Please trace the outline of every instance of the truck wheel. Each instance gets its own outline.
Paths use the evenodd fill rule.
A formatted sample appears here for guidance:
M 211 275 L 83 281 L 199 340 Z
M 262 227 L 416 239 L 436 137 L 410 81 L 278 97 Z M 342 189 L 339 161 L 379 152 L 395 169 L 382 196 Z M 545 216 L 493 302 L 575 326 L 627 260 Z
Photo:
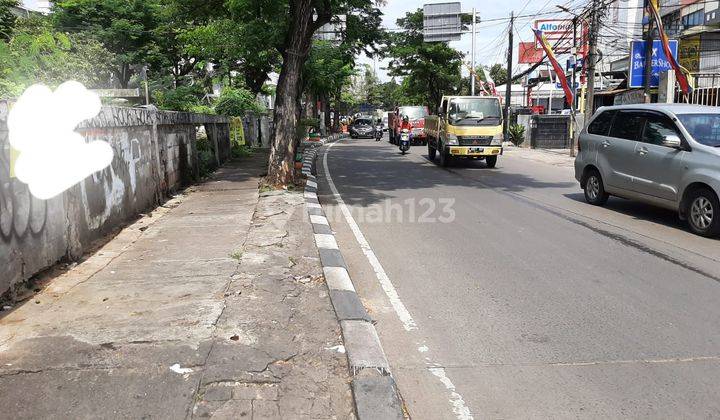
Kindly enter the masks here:
M 498 156 L 487 156 L 485 159 L 487 167 L 490 168 L 495 168 L 498 158 Z
M 441 167 L 446 167 L 449 165 L 451 158 L 449 152 L 449 150 L 445 150 L 443 147 L 443 150 L 439 150 L 440 162 L 439 162 Z
M 429 142 L 427 146 L 428 148 L 428 156 L 429 160 L 434 161 L 436 156 L 436 149 L 430 145 Z

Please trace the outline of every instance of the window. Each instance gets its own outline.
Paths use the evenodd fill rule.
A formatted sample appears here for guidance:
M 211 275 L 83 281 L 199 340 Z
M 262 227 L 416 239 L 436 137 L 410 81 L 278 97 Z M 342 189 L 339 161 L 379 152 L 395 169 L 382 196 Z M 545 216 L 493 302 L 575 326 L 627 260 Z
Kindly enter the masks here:
M 593 134 L 606 136 L 608 134 L 612 121 L 612 120 L 616 113 L 616 111 L 604 111 L 594 119 L 588 127 L 588 133 Z
M 704 24 L 704 10 L 699 10 L 689 14 L 682 17 L 682 24 L 685 29 Z
M 707 146 L 720 147 L 720 113 L 709 113 L 705 114 L 686 114 L 678 115 L 679 120 L 695 141 Z
M 662 145 L 665 136 L 671 135 L 680 136 L 673 122 L 668 117 L 655 114 L 650 114 L 646 116 L 646 123 L 642 138 L 642 142 L 657 145 Z
M 427 112 L 425 106 L 405 106 L 399 108 L 399 112 L 400 118 L 405 117 L 403 116 L 408 116 L 411 121 L 423 118 L 427 116 Z
M 443 115 L 446 115 L 447 113 L 447 100 L 443 100 L 441 106 L 441 111 Z
M 644 117 L 641 113 L 624 111 L 618 113 L 613 122 L 609 136 L 629 140 L 637 140 L 639 134 L 643 127 Z

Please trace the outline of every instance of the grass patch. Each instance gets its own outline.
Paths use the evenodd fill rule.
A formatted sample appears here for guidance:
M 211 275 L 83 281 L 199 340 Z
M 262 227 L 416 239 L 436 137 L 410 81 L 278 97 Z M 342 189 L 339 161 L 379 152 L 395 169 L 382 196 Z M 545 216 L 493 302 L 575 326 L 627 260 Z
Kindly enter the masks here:
M 243 255 L 243 252 L 241 251 L 234 251 L 231 255 L 230 253 L 230 257 L 238 261 L 240 261 Z

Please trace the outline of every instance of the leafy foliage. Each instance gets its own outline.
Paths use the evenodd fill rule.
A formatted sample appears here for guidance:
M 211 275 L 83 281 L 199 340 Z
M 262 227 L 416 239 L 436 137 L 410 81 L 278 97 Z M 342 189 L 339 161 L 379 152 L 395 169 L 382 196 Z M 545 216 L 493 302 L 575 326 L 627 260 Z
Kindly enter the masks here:
M 0 40 L 8 41 L 12 34 L 16 21 L 16 16 L 12 13 L 11 8 L 18 4 L 17 0 L 0 0 Z
M 81 32 L 99 42 L 115 55 L 113 62 L 113 71 L 121 87 L 125 88 L 134 72 L 131 65 L 142 65 L 150 62 L 153 55 L 157 54 L 157 48 L 153 38 L 153 30 L 157 28 L 159 15 L 157 11 L 160 6 L 157 0 L 63 0 L 55 3 L 52 16 L 58 28 L 68 32 Z
M 179 86 L 175 89 L 160 91 L 155 94 L 158 106 L 162 109 L 191 112 L 201 106 L 201 99 L 203 95 L 202 87 L 198 85 L 193 85 L 191 86 Z
M 230 116 L 241 116 L 248 112 L 261 113 L 265 111 L 265 108 L 256 99 L 255 95 L 247 89 L 241 88 L 235 88 L 225 87 L 215 105 L 215 112 L 218 114 Z
M 382 53 L 390 58 L 389 71 L 391 75 L 403 77 L 402 88 L 404 98 L 414 104 L 426 105 L 433 109 L 439 106 L 443 94 L 457 93 L 461 82 L 461 74 L 462 54 L 443 43 L 425 43 L 422 36 L 423 18 L 422 8 L 412 12 L 408 12 L 404 17 L 397 20 L 397 25 L 405 30 L 389 35 L 389 43 Z
M 510 139 L 516 146 L 520 146 L 524 142 L 525 138 L 525 126 L 517 124 L 511 124 L 508 128 L 508 132 Z
M 67 80 L 76 80 L 91 88 L 104 87 L 111 78 L 112 68 L 106 64 L 114 60 L 114 55 L 99 42 L 82 34 L 67 34 L 54 30 L 47 18 L 39 15 L 31 18 L 18 20 L 13 36 L 8 42 L 0 41 L 0 96 L 13 97 L 17 96 L 28 86 L 35 83 L 44 83 L 51 86 L 56 86 Z

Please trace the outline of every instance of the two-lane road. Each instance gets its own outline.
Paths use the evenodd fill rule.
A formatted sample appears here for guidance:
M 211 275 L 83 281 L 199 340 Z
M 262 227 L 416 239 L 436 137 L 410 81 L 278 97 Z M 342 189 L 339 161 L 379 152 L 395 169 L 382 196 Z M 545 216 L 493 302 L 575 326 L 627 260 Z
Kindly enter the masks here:
M 394 146 L 370 140 L 344 140 L 324 149 L 319 170 L 320 197 L 344 255 L 357 290 L 374 319 L 405 403 L 412 418 L 720 418 L 720 241 L 697 237 L 685 231 L 672 213 L 613 198 L 605 209 L 585 205 L 567 160 L 535 152 L 512 151 L 501 157 L 495 170 L 486 169 L 482 162 L 463 162 L 445 170 L 428 161 L 424 147 L 413 147 L 410 154 L 402 157 Z M 329 179 L 353 215 L 354 231 L 340 210 Z M 357 240 L 359 232 L 370 247 L 363 250 Z M 381 266 L 370 264 L 368 255 L 376 256 Z

